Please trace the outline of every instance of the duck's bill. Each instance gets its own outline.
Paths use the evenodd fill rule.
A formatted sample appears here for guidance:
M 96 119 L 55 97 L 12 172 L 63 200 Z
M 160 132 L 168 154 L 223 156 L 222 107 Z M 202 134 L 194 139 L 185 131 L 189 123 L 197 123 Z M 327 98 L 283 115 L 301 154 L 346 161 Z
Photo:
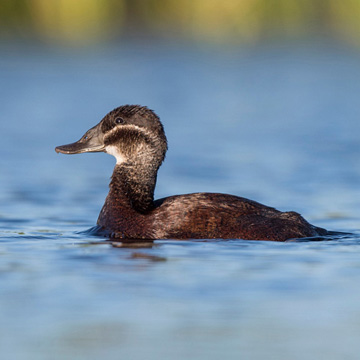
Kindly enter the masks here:
M 91 129 L 85 133 L 85 134 L 79 141 L 69 144 L 56 147 L 55 150 L 57 153 L 70 154 L 76 154 L 90 152 L 103 152 L 105 149 L 104 141 L 103 140 L 103 136 L 99 126 L 96 126 Z
M 77 142 L 74 143 L 60 146 L 59 146 L 55 148 L 56 153 L 71 154 L 77 154 L 89 152 L 100 152 L 104 151 L 105 147 L 103 145 L 93 146 L 84 146 L 84 144 Z

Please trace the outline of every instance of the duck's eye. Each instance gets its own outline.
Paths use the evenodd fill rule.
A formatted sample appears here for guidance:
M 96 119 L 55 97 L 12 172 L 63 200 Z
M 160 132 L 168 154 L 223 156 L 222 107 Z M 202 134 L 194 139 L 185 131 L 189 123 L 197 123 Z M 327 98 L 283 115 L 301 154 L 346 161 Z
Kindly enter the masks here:
M 118 124 L 123 124 L 124 123 L 124 119 L 120 117 L 118 117 L 115 119 L 115 123 Z

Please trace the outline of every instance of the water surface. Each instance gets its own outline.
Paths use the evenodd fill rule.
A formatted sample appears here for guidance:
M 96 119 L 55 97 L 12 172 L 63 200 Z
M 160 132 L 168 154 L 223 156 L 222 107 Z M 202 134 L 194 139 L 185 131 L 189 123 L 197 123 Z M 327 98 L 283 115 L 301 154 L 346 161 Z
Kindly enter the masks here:
M 3 359 L 157 359 L 161 358 L 178 359 L 290 359 L 357 359 L 360 349 L 358 338 L 360 327 L 360 207 L 359 122 L 360 56 L 356 52 L 334 46 L 279 46 L 240 50 L 208 49 L 149 44 L 133 46 L 126 45 L 82 53 L 2 47 L 0 60 L 1 132 L 0 153 L 0 354 Z M 54 146 L 77 140 L 112 108 L 127 103 L 147 105 L 161 116 L 168 138 L 170 151 L 159 173 L 156 197 L 199 191 L 225 192 L 250 198 L 284 210 L 297 210 L 315 225 L 352 234 L 320 242 L 310 241 L 280 243 L 237 240 L 221 241 L 159 241 L 139 247 L 120 247 L 84 231 L 94 225 L 105 198 L 114 160 L 106 154 L 56 155 Z

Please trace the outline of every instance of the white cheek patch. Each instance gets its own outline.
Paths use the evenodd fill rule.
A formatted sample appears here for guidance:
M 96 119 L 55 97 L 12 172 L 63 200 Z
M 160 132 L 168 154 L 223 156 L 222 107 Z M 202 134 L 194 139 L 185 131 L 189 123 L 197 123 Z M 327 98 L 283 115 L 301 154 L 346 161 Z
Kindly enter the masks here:
M 106 146 L 105 151 L 106 149 L 106 153 L 107 153 L 114 156 L 116 158 L 116 162 L 117 164 L 121 164 L 125 162 L 126 160 L 126 159 L 122 153 L 119 150 L 116 146 L 114 146 L 108 145 L 110 146 Z

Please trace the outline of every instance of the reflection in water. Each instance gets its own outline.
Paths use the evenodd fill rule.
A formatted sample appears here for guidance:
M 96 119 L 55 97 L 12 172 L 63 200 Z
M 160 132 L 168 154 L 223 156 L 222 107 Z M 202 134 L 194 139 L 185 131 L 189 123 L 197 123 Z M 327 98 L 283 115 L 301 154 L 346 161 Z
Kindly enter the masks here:
M 143 253 L 135 252 L 131 255 L 132 259 L 145 259 L 147 260 L 156 262 L 160 261 L 164 261 L 168 260 L 164 257 L 151 255 Z
M 120 248 L 152 248 L 154 245 L 154 241 L 146 240 L 139 241 L 135 240 L 136 241 L 127 241 L 129 242 L 123 241 L 109 241 L 113 247 Z

